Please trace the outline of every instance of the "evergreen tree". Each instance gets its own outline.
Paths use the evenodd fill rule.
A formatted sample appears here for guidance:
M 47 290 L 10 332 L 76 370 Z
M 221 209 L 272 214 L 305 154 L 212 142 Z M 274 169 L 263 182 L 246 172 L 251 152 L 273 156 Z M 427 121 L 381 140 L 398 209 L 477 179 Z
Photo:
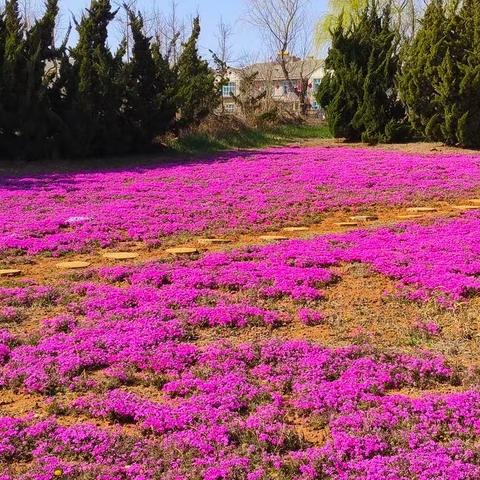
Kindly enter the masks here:
M 168 64 L 163 58 L 156 44 L 151 45 L 151 39 L 144 34 L 142 16 L 129 11 L 129 16 L 133 40 L 132 57 L 130 63 L 126 65 L 127 77 L 126 105 L 125 110 L 129 128 L 133 137 L 134 146 L 138 148 L 150 145 L 154 137 L 165 132 L 173 120 L 175 113 L 172 91 L 174 80 Z
M 335 29 L 332 33 L 332 45 L 328 53 L 325 63 L 326 72 L 316 93 L 317 102 L 325 109 L 330 130 L 333 136 L 337 138 L 344 138 L 354 141 L 360 139 L 361 132 L 353 126 L 352 122 L 362 100 L 363 85 L 368 57 L 362 47 L 359 36 L 355 32 L 356 26 L 350 25 L 347 29 L 343 25 L 343 17 L 341 16 Z
M 462 38 L 462 44 L 468 46 L 465 57 L 462 69 L 463 77 L 460 81 L 459 93 L 460 99 L 458 106 L 457 140 L 461 146 L 479 148 L 480 146 L 480 0 L 466 0 L 459 15 L 461 24 L 465 26 Z
M 191 36 L 185 44 L 181 55 L 176 66 L 177 71 L 178 83 L 177 99 L 180 110 L 180 117 L 179 126 L 184 127 L 196 124 L 214 110 L 220 101 L 220 93 L 216 86 L 215 77 L 207 62 L 201 58 L 198 52 L 198 41 L 200 33 L 200 26 L 199 17 L 196 17 L 193 22 L 193 26 Z
M 126 127 L 121 112 L 124 90 L 125 90 L 122 59 L 124 52 L 123 45 L 114 56 L 107 46 L 108 27 L 116 14 L 111 7 L 110 0 L 92 0 L 90 7 L 76 24 L 79 38 L 76 46 L 71 51 L 73 66 L 64 65 L 62 74 L 71 78 L 65 79 L 68 90 L 66 102 L 69 110 L 65 113 L 68 124 L 73 128 L 71 138 L 77 139 L 71 146 L 71 155 L 102 155 L 123 152 L 129 149 L 130 136 L 126 134 Z
M 448 47 L 444 58 L 438 69 L 438 79 L 433 79 L 433 83 L 436 93 L 433 100 L 438 109 L 438 113 L 432 117 L 426 127 L 426 133 L 427 137 L 441 140 L 448 145 L 455 145 L 457 142 L 456 130 L 459 117 L 460 64 L 455 61 L 451 53 L 450 47 Z
M 343 137 L 350 141 L 363 140 L 369 142 L 392 141 L 407 133 L 402 126 L 405 115 L 398 98 L 395 81 L 399 67 L 397 34 L 392 26 L 389 8 L 379 15 L 375 2 L 370 2 L 360 14 L 360 18 L 344 29 L 342 17 L 332 34 L 332 44 L 326 60 L 326 73 L 317 92 L 317 101 L 325 109 L 330 130 L 335 137 Z
M 22 93 L 22 89 L 26 83 L 25 75 L 26 71 L 26 65 L 24 55 L 24 27 L 19 10 L 18 0 L 8 0 L 5 5 L 3 25 L 4 34 L 3 57 L 1 61 L 2 69 L 2 77 L 1 82 L 2 94 L 0 102 L 0 129 L 2 133 L 1 146 L 3 152 L 10 156 L 18 156 L 18 149 L 21 144 L 19 138 L 20 129 L 22 125 L 18 116 L 19 107 L 19 103 Z
M 155 78 L 157 94 L 156 102 L 158 111 L 158 123 L 159 127 L 157 134 L 163 133 L 172 127 L 177 111 L 177 75 L 175 69 L 172 69 L 168 60 L 168 56 L 162 55 L 161 45 L 157 42 L 152 43 L 152 55 L 155 67 Z
M 352 121 L 355 128 L 362 131 L 362 141 L 369 143 L 388 142 L 397 141 L 408 136 L 407 130 L 404 126 L 405 112 L 399 101 L 396 86 L 396 78 L 399 68 L 398 45 L 398 34 L 392 27 L 390 11 L 388 7 L 384 9 L 382 15 L 378 15 L 375 4 L 371 4 L 369 15 L 363 20 L 368 27 L 363 31 L 369 35 L 370 52 L 364 84 L 362 101 Z M 365 43 L 369 43 L 367 38 Z
M 5 50 L 6 38 L 6 29 L 4 12 L 2 11 L 0 14 L 0 159 L 5 150 L 4 142 L 5 124 L 5 109 L 4 104 L 6 93 L 6 89 L 4 77 Z
M 25 42 L 26 74 L 26 83 L 20 105 L 20 117 L 23 121 L 22 138 L 24 149 L 23 155 L 27 158 L 44 158 L 49 157 L 54 149 L 54 144 L 56 136 L 56 123 L 52 109 L 51 89 L 56 73 L 54 67 L 59 52 L 54 47 L 54 32 L 56 19 L 59 11 L 58 0 L 45 0 L 45 12 L 42 18 L 34 23 L 31 29 L 27 32 Z
M 10 0 L 6 4 L 0 27 L 0 38 L 2 38 L 0 50 L 0 137 L 1 148 L 11 157 L 31 158 L 49 156 L 52 135 L 51 126 L 50 84 L 52 79 L 47 72 L 47 68 L 54 60 L 56 53 L 53 43 L 53 33 L 58 10 L 57 0 L 46 0 L 44 15 L 32 25 L 31 29 L 26 29 L 20 14 L 18 1 Z
M 443 0 L 432 0 L 427 8 L 419 29 L 411 45 L 407 47 L 404 53 L 402 72 L 399 79 L 399 88 L 401 97 L 407 109 L 408 116 L 413 128 L 420 136 L 435 140 L 444 140 L 441 126 L 444 122 L 445 112 L 442 103 L 438 97 L 438 88 L 442 89 L 441 72 L 444 77 L 449 74 L 449 66 L 445 61 L 451 42 L 451 36 L 452 32 L 447 30 L 448 14 Z M 444 94 L 447 94 L 444 85 L 443 87 Z
M 465 0 L 461 3 L 433 0 L 427 9 L 424 20 L 412 44 L 407 50 L 403 72 L 400 81 L 402 97 L 406 104 L 412 124 L 419 134 L 429 139 L 441 141 L 449 145 L 480 146 L 480 55 L 479 33 L 480 25 L 480 0 Z

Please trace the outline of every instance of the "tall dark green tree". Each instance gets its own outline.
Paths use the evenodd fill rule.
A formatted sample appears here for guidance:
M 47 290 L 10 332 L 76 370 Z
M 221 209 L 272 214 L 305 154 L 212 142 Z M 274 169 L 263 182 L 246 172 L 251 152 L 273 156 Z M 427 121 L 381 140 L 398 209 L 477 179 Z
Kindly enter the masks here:
M 343 137 L 349 140 L 363 140 L 368 142 L 391 141 L 395 139 L 402 129 L 402 124 L 405 114 L 398 100 L 395 79 L 399 69 L 398 48 L 398 36 L 393 28 L 389 8 L 379 14 L 375 1 L 368 2 L 358 18 L 345 29 L 342 16 L 332 34 L 332 44 L 326 60 L 326 73 L 317 92 L 317 101 L 326 111 L 329 127 L 334 137 Z
M 457 135 L 457 139 L 460 145 L 477 148 L 480 148 L 480 0 L 466 0 L 460 12 L 460 22 L 464 27 L 462 38 L 462 44 L 471 48 L 465 48 L 465 55 L 462 67 L 462 77 L 460 81 L 459 92 Z
M 316 96 L 318 103 L 325 109 L 330 130 L 333 136 L 337 138 L 345 138 L 351 140 L 359 140 L 362 132 L 353 126 L 353 119 L 362 101 L 363 87 L 368 62 L 369 54 L 362 46 L 361 38 L 355 33 L 356 26 L 352 25 L 345 27 L 343 23 L 343 16 L 341 16 L 332 34 L 332 44 L 327 56 L 325 63 L 326 72 L 317 91 Z
M 453 22 L 444 0 L 432 0 L 428 5 L 423 19 L 413 41 L 404 51 L 402 72 L 399 79 L 399 88 L 401 97 L 406 107 L 409 119 L 414 129 L 419 136 L 428 138 L 432 140 L 441 140 L 445 139 L 442 127 L 445 123 L 445 110 L 441 95 L 445 98 L 452 98 L 452 91 L 450 91 L 447 77 L 451 75 L 453 66 L 449 62 L 448 58 L 455 53 L 453 42 L 456 26 Z
M 124 51 L 121 47 L 115 56 L 107 46 L 108 27 L 117 12 L 112 11 L 110 0 L 92 0 L 91 5 L 76 24 L 79 39 L 77 45 L 71 50 L 72 66 L 65 65 L 63 74 L 70 78 L 65 82 L 69 89 L 68 93 L 66 119 L 72 130 L 71 138 L 75 139 L 70 154 L 83 156 L 88 155 L 102 155 L 123 152 L 129 149 L 129 135 L 125 136 L 125 125 L 121 110 L 125 86 L 124 81 L 122 56 Z
M 5 150 L 4 143 L 5 121 L 5 111 L 3 103 L 5 98 L 6 93 L 6 89 L 4 77 L 5 50 L 6 36 L 6 30 L 5 17 L 3 11 L 0 14 L 0 157 Z
M 392 21 L 389 7 L 383 10 L 382 14 L 377 14 L 376 5 L 372 4 L 369 11 L 361 18 L 360 25 L 366 25 L 362 30 L 367 37 L 364 43 L 369 45 L 370 51 L 363 88 L 363 97 L 358 109 L 352 121 L 354 127 L 362 132 L 361 137 L 363 142 L 372 143 L 397 141 L 408 136 L 408 131 L 405 127 L 405 111 L 399 100 L 396 85 L 396 80 L 399 69 L 399 57 L 398 53 L 399 41 L 398 33 L 392 26 Z
M 125 66 L 126 74 L 126 84 L 125 113 L 134 148 L 143 148 L 150 145 L 155 137 L 165 132 L 173 121 L 176 110 L 173 88 L 175 79 L 168 63 L 162 56 L 156 44 L 152 44 L 151 39 L 145 35 L 142 15 L 129 11 L 129 17 L 133 40 L 132 57 L 129 63 Z
M 18 0 L 6 1 L 2 24 L 3 36 L 4 41 L 2 50 L 3 56 L 1 61 L 2 71 L 1 85 L 2 93 L 0 100 L 0 112 L 1 150 L 10 156 L 18 156 L 18 149 L 21 144 L 19 140 L 21 124 L 18 117 L 20 99 L 25 82 L 26 64 L 24 56 L 24 35 L 25 31 L 19 9 Z
M 54 35 L 55 25 L 59 10 L 58 5 L 58 0 L 45 0 L 45 13 L 31 28 L 26 34 L 25 45 L 26 71 L 26 83 L 20 106 L 21 116 L 24 120 L 22 132 L 22 140 L 25 148 L 24 152 L 25 158 L 45 158 L 50 156 L 55 148 L 54 144 L 57 136 L 57 124 L 52 102 L 52 86 L 55 80 L 56 72 L 55 66 L 58 59 L 59 52 L 54 46 Z
M 201 58 L 198 51 L 198 41 L 200 34 L 200 24 L 199 17 L 196 17 L 193 22 L 192 32 L 190 37 L 183 47 L 183 50 L 176 66 L 178 87 L 177 95 L 180 117 L 179 125 L 183 127 L 194 125 L 204 118 L 218 106 L 220 101 L 220 93 L 216 85 L 214 72 L 210 69 L 207 61 Z
M 403 72 L 400 78 L 401 96 L 407 106 L 409 117 L 418 134 L 428 139 L 441 141 L 449 145 L 458 145 L 470 147 L 480 147 L 480 92 L 480 48 L 479 44 L 480 14 L 480 0 L 466 0 L 455 2 L 444 0 L 433 0 L 427 9 L 424 20 L 411 45 L 406 50 Z
M 1 73 L 0 88 L 2 92 L 0 103 L 0 124 L 2 148 L 9 156 L 29 158 L 48 156 L 52 137 L 50 94 L 52 77 L 48 72 L 54 61 L 57 53 L 54 44 L 54 29 L 58 11 L 58 0 L 46 0 L 44 16 L 34 22 L 30 29 L 26 29 L 20 14 L 18 1 L 11 0 L 6 3 L 2 30 L 4 39 L 0 63 Z

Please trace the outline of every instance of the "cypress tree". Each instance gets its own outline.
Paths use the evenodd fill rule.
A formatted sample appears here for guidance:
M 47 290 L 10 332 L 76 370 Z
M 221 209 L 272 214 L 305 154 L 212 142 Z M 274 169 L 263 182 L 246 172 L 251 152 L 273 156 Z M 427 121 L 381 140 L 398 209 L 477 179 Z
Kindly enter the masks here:
M 55 112 L 52 109 L 50 94 L 54 76 L 53 63 L 58 53 L 54 46 L 54 29 L 58 11 L 58 0 L 46 0 L 44 15 L 27 30 L 20 15 L 18 1 L 12 0 L 6 3 L 4 14 L 0 23 L 0 143 L 2 150 L 9 156 L 30 159 L 50 156 L 53 146 Z
M 464 62 L 462 68 L 463 77 L 460 82 L 459 92 L 460 100 L 458 106 L 458 119 L 456 135 L 460 145 L 467 147 L 480 148 L 480 0 L 466 0 L 460 12 L 460 22 L 465 27 L 462 39 L 462 44 L 466 46 Z
M 2 150 L 9 156 L 16 157 L 19 153 L 19 149 L 22 143 L 19 139 L 22 125 L 20 121 L 18 113 L 19 109 L 19 103 L 24 89 L 26 85 L 26 64 L 24 56 L 24 34 L 25 32 L 19 9 L 18 0 L 10 0 L 5 3 L 4 20 L 4 41 L 2 65 L 2 90 L 0 117 L 0 128 L 2 132 Z
M 158 129 L 157 134 L 165 132 L 172 127 L 177 111 L 177 92 L 178 88 L 177 83 L 177 75 L 175 70 L 170 67 L 167 57 L 162 54 L 161 49 L 161 45 L 157 42 L 152 43 L 152 56 L 155 67 L 156 99 Z
M 384 9 L 382 14 L 378 15 L 376 5 L 372 3 L 368 16 L 362 24 L 368 27 L 364 30 L 370 42 L 370 52 L 363 89 L 363 96 L 362 101 L 352 121 L 355 128 L 362 131 L 362 141 L 369 143 L 388 142 L 404 139 L 409 134 L 404 126 L 405 112 L 399 101 L 395 82 L 399 68 L 398 45 L 398 34 L 392 27 L 390 11 L 388 7 Z
M 399 79 L 399 89 L 401 98 L 406 106 L 408 116 L 413 128 L 418 135 L 434 140 L 443 140 L 442 125 L 444 123 L 445 113 L 442 102 L 438 99 L 438 88 L 442 89 L 441 71 L 445 81 L 450 67 L 445 59 L 451 44 L 451 32 L 447 30 L 448 16 L 443 0 L 433 0 L 428 5 L 420 27 L 411 45 L 407 46 L 404 52 L 402 72 Z M 444 94 L 449 95 L 443 86 Z
M 6 92 L 5 84 L 4 79 L 4 61 L 5 53 L 6 33 L 6 29 L 4 13 L 3 10 L 0 14 L 0 158 L 4 154 L 5 150 L 4 140 L 5 124 L 5 111 L 4 104 Z
M 326 73 L 321 82 L 316 94 L 317 101 L 325 110 L 330 131 L 334 137 L 355 141 L 360 139 L 361 132 L 353 126 L 353 119 L 361 103 L 364 78 L 365 73 L 361 70 L 366 66 L 368 59 L 365 55 L 365 51 L 361 49 L 360 38 L 355 33 L 355 26 L 351 25 L 346 29 L 343 24 L 343 16 L 341 16 L 336 27 L 332 32 L 332 43 L 325 62 Z
M 215 77 L 207 62 L 200 57 L 198 50 L 198 41 L 200 33 L 200 23 L 198 15 L 194 20 L 191 36 L 185 44 L 176 67 L 177 71 L 178 83 L 177 99 L 180 110 L 180 119 L 179 126 L 184 127 L 196 124 L 210 113 L 219 104 L 220 98 L 220 93 L 216 86 Z
M 90 7 L 82 16 L 81 21 L 76 23 L 79 38 L 77 44 L 71 51 L 73 62 L 72 69 L 65 64 L 63 74 L 70 77 L 66 82 L 69 89 L 66 103 L 69 107 L 66 120 L 72 129 L 72 136 L 76 141 L 70 153 L 74 155 L 103 155 L 123 152 L 129 148 L 129 138 L 125 131 L 121 110 L 124 90 L 123 64 L 122 60 L 123 52 L 122 47 L 114 56 L 107 46 L 108 27 L 116 14 L 111 7 L 110 0 L 92 0 Z
M 410 119 L 419 134 L 429 139 L 441 141 L 449 145 L 480 146 L 480 43 L 479 39 L 480 21 L 480 0 L 464 0 L 460 6 L 457 2 L 449 2 L 444 4 L 442 0 L 433 0 L 427 9 L 422 25 L 412 44 L 407 50 L 403 72 L 400 81 L 402 97 L 407 106 Z
M 459 117 L 459 108 L 460 78 L 459 63 L 460 59 L 454 60 L 449 46 L 442 62 L 438 69 L 438 79 L 432 82 L 435 88 L 436 94 L 433 100 L 438 109 L 438 114 L 434 115 L 426 127 L 426 135 L 430 138 L 434 138 L 441 139 L 446 145 L 455 145 L 457 142 L 456 130 Z
M 385 9 L 382 15 L 378 14 L 376 1 L 368 2 L 358 19 L 349 25 L 349 29 L 344 29 L 342 17 L 332 34 L 332 44 L 326 60 L 326 73 L 317 92 L 317 101 L 325 109 L 330 130 L 335 137 L 343 137 L 350 141 L 362 140 L 367 142 L 392 141 L 407 133 L 402 125 L 405 114 L 398 99 L 395 80 L 399 69 L 398 48 L 398 37 L 392 26 L 389 8 Z
M 126 65 L 127 77 L 126 105 L 125 112 L 133 137 L 134 146 L 138 148 L 148 146 L 157 135 L 164 133 L 172 121 L 175 114 L 175 105 L 169 105 L 168 100 L 174 98 L 172 90 L 174 80 L 169 65 L 163 58 L 157 45 L 151 43 L 151 39 L 144 34 L 142 16 L 129 11 L 129 17 L 133 40 L 132 57 L 130 63 Z M 174 102 L 170 100 L 170 104 Z
M 51 95 L 51 88 L 57 74 L 53 66 L 59 52 L 54 47 L 54 32 L 56 19 L 59 11 L 58 6 L 58 0 L 45 0 L 45 12 L 42 18 L 34 23 L 32 27 L 26 34 L 25 44 L 26 74 L 26 83 L 21 101 L 19 114 L 23 124 L 22 133 L 23 153 L 26 158 L 42 158 L 50 156 L 55 147 L 56 127 L 55 114 L 52 110 Z

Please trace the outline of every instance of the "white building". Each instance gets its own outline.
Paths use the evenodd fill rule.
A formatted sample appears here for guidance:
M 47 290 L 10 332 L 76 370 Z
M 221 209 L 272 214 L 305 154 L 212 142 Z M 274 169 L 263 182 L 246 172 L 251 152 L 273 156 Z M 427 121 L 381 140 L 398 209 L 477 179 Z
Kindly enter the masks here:
M 278 62 L 257 63 L 241 69 L 230 69 L 229 74 L 229 83 L 223 86 L 222 92 L 223 108 L 226 113 L 240 114 L 238 105 L 234 97 L 240 95 L 242 81 L 247 77 L 256 73 L 254 88 L 257 93 L 266 92 L 265 100 L 278 104 L 294 112 L 300 111 L 300 101 L 293 89 L 300 88 L 302 80 L 308 82 L 306 101 L 309 106 L 309 112 L 314 113 L 320 110 L 314 96 L 324 74 L 324 64 L 322 60 L 311 58 L 303 60 L 294 58 L 287 63 L 287 71 L 291 81 L 286 79 L 281 66 Z

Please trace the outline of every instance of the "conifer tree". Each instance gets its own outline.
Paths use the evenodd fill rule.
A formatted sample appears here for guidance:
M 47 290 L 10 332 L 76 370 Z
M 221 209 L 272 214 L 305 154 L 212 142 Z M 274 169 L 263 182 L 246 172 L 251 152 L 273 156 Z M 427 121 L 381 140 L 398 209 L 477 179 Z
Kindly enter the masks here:
M 0 158 L 5 150 L 4 138 L 5 126 L 5 111 L 4 104 L 6 92 L 5 84 L 4 79 L 4 72 L 6 33 L 6 27 L 5 22 L 4 13 L 3 10 L 0 14 Z
M 375 4 L 371 4 L 369 14 L 362 23 L 367 26 L 364 33 L 368 34 L 370 54 L 363 86 L 363 95 L 361 103 L 352 121 L 355 128 L 362 131 L 362 141 L 369 143 L 390 142 L 403 139 L 409 134 L 404 126 L 405 112 L 399 101 L 395 83 L 399 68 L 398 45 L 398 34 L 392 27 L 390 10 L 387 6 L 381 15 L 378 14 Z
M 172 121 L 175 114 L 175 107 L 172 100 L 174 96 L 172 90 L 174 80 L 168 64 L 163 58 L 159 50 L 143 32 L 143 19 L 141 14 L 136 14 L 130 11 L 129 16 L 133 41 L 132 57 L 130 63 L 126 66 L 127 78 L 126 103 L 125 112 L 133 137 L 134 147 L 140 148 L 150 145 L 155 136 L 165 132 Z
M 24 55 L 24 26 L 20 14 L 18 0 L 8 0 L 5 5 L 4 18 L 4 40 L 2 66 L 2 96 L 0 102 L 0 129 L 2 132 L 2 150 L 9 156 L 18 156 L 18 150 L 21 143 L 19 139 L 21 124 L 18 117 L 19 103 L 22 93 L 22 88 L 26 83 L 25 72 L 26 74 L 26 65 Z
M 459 90 L 458 119 L 456 136 L 460 145 L 467 147 L 480 148 L 480 0 L 466 0 L 460 13 L 460 22 L 465 28 L 462 37 L 462 44 L 468 46 L 462 68 L 463 77 L 461 78 Z
M 359 19 L 350 24 L 348 28 L 344 28 L 342 17 L 332 34 L 332 44 L 326 60 L 326 73 L 317 92 L 317 101 L 325 109 L 330 130 L 335 137 L 343 137 L 351 141 L 362 139 L 368 142 L 389 141 L 396 140 L 399 135 L 407 133 L 402 127 L 404 112 L 398 100 L 395 80 L 399 67 L 397 35 L 392 26 L 389 8 L 380 15 L 377 10 L 376 3 L 372 0 L 361 13 Z
M 461 59 L 452 57 L 452 51 L 449 45 L 442 62 L 438 69 L 438 79 L 432 81 L 436 94 L 433 100 L 438 107 L 439 114 L 434 115 L 426 127 L 426 133 L 427 137 L 441 140 L 448 145 L 455 145 L 457 142 L 456 130 L 459 117 L 460 69 L 460 65 Z
M 337 138 L 343 137 L 351 141 L 360 140 L 361 132 L 353 126 L 352 122 L 361 102 L 365 70 L 368 59 L 365 55 L 365 51 L 361 48 L 360 39 L 355 33 L 355 27 L 351 24 L 347 29 L 343 25 L 342 15 L 336 27 L 332 32 L 332 43 L 325 62 L 326 73 L 321 82 L 316 94 L 317 101 L 326 111 L 329 128 L 333 136 Z
M 110 0 L 92 0 L 91 5 L 76 24 L 79 38 L 71 53 L 73 64 L 71 70 L 66 65 L 63 74 L 71 77 L 67 82 L 69 89 L 67 103 L 70 109 L 66 113 L 68 122 L 72 127 L 72 138 L 76 139 L 71 155 L 102 155 L 126 151 L 129 147 L 129 138 L 125 131 L 121 110 L 124 90 L 122 71 L 123 67 L 122 58 L 123 54 L 122 45 L 116 55 L 112 54 L 107 45 L 108 27 L 117 12 L 112 11 Z
M 177 92 L 178 88 L 176 71 L 169 65 L 168 56 L 162 55 L 161 45 L 157 42 L 152 43 L 152 56 L 155 67 L 155 78 L 157 94 L 156 102 L 159 128 L 157 134 L 163 133 L 173 126 L 177 110 Z
M 461 3 L 433 0 L 428 8 L 422 25 L 405 57 L 403 73 L 400 79 L 402 97 L 407 106 L 410 119 L 419 134 L 429 139 L 441 141 L 449 145 L 480 147 L 480 124 L 480 48 L 479 44 L 480 12 L 480 0 L 465 0 Z
M 56 19 L 59 11 L 58 0 L 45 0 L 45 13 L 31 28 L 26 34 L 25 45 L 26 72 L 24 90 L 20 103 L 19 117 L 23 123 L 22 134 L 22 141 L 24 149 L 23 155 L 28 159 L 49 157 L 54 149 L 54 144 L 56 136 L 56 122 L 52 108 L 52 85 L 55 80 L 55 71 L 52 67 L 59 53 L 54 47 L 54 32 Z
M 193 21 L 193 26 L 191 35 L 185 44 L 181 55 L 176 66 L 178 87 L 177 97 L 180 110 L 180 119 L 179 126 L 184 127 L 196 124 L 210 113 L 219 104 L 220 98 L 220 93 L 216 87 L 215 77 L 207 62 L 200 57 L 198 50 L 198 41 L 200 33 L 200 22 L 198 16 Z
M 399 89 L 401 98 L 406 106 L 409 119 L 414 129 L 418 135 L 435 140 L 442 140 L 443 136 L 441 126 L 444 121 L 444 108 L 438 97 L 438 88 L 440 84 L 440 70 L 448 51 L 451 40 L 450 33 L 447 28 L 448 21 L 447 10 L 442 0 L 432 0 L 428 5 L 420 27 L 411 45 L 406 48 L 404 52 L 402 72 L 399 79 Z M 443 70 L 444 75 L 448 74 L 448 65 L 444 63 Z

